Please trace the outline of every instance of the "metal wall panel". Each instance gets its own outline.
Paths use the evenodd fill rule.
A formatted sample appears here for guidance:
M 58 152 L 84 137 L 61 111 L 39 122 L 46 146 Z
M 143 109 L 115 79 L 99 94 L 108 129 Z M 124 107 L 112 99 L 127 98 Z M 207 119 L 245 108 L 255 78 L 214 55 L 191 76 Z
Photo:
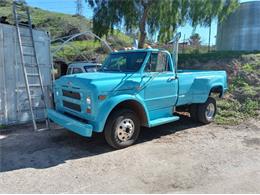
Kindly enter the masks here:
M 249 2 L 241 3 L 239 8 L 222 22 L 219 22 L 218 26 L 217 35 L 217 43 L 216 41 L 217 50 L 224 50 L 245 51 L 249 51 L 260 50 L 260 1 L 253 1 Z
M 6 111 L 4 101 L 5 103 L 5 88 L 4 71 L 4 60 L 3 55 L 4 57 L 3 40 L 3 29 L 1 25 L 0 26 L 0 93 L 0 123 L 5 123 L 6 119 Z
M 29 104 L 25 86 L 24 78 L 22 70 L 21 60 L 19 51 L 19 47 L 15 27 L 10 25 L 0 24 L 0 91 L 0 124 L 17 124 L 27 122 L 31 120 L 31 115 L 29 109 Z M 51 89 L 51 67 L 50 44 L 50 38 L 46 32 L 37 30 L 33 30 L 35 42 L 37 56 L 39 61 L 40 67 L 40 71 L 43 79 L 43 83 L 45 91 L 45 95 L 47 100 L 47 104 L 50 105 L 51 101 L 49 96 Z M 40 119 L 44 117 L 44 109 L 40 109 L 36 111 L 36 118 Z M 43 103 L 40 98 L 33 100 L 33 103 L 35 106 L 42 107 Z M 31 90 L 31 94 L 41 94 L 40 89 L 36 88 Z M 23 35 L 29 35 L 29 29 L 24 28 L 20 30 Z M 38 79 L 34 78 L 30 78 L 30 83 L 39 83 Z M 29 63 L 33 63 L 32 58 L 26 57 L 25 61 Z M 30 53 L 32 50 L 29 48 L 27 48 L 26 53 Z M 32 73 L 37 70 L 32 68 L 30 71 Z M 29 42 L 29 37 L 28 40 L 24 40 Z

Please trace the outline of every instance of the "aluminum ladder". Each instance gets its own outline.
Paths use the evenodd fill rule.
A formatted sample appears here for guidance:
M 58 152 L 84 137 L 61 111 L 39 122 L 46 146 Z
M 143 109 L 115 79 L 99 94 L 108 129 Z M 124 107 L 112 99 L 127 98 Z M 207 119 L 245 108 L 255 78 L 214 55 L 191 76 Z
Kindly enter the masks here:
M 13 13 L 16 29 L 17 34 L 20 53 L 21 61 L 23 72 L 25 82 L 25 86 L 28 97 L 29 104 L 33 126 L 34 130 L 37 131 L 46 130 L 50 128 L 50 124 L 47 115 L 47 107 L 46 98 L 44 95 L 44 90 L 42 78 L 39 67 L 39 63 L 37 58 L 34 39 L 33 35 L 32 24 L 30 14 L 29 7 L 21 3 L 14 1 L 13 4 Z M 44 108 L 44 112 L 45 128 L 38 128 L 35 115 L 36 109 Z M 33 100 L 40 97 L 40 101 L 43 102 L 43 106 L 39 108 L 39 107 L 33 105 Z M 40 94 L 33 95 L 31 89 L 36 89 L 40 89 Z M 26 30 L 21 28 L 26 28 L 29 32 L 27 35 L 20 32 Z M 38 83 L 32 83 L 29 81 L 33 79 L 38 81 Z M 31 52 L 27 53 L 24 51 L 27 49 L 31 50 Z M 30 60 L 25 61 L 29 58 Z M 27 42 L 24 41 L 27 39 Z

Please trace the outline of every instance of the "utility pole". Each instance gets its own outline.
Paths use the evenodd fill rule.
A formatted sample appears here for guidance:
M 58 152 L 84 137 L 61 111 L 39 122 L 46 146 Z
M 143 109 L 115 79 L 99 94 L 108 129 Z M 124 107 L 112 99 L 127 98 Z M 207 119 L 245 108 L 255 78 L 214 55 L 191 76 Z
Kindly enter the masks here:
M 185 50 L 184 52 L 185 47 L 185 43 L 186 45 L 185 40 L 185 33 L 184 35 L 182 47 L 182 52 L 184 55 Z
M 78 15 L 82 16 L 83 14 L 83 5 L 82 0 L 77 0 L 75 1 L 76 5 L 76 15 Z
M 208 52 L 210 52 L 211 48 L 211 24 L 212 22 L 210 18 L 209 25 L 209 35 L 208 48 Z

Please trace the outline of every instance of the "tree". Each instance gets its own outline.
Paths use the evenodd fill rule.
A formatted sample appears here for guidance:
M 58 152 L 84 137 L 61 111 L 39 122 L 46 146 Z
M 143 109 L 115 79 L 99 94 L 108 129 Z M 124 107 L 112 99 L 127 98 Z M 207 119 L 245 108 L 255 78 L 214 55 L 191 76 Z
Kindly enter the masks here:
M 192 26 L 195 27 L 198 25 L 209 27 L 209 34 L 208 51 L 210 51 L 211 31 L 211 26 L 212 20 L 217 19 L 220 21 L 222 21 L 230 14 L 239 6 L 238 0 L 194 0 L 196 1 L 191 1 L 190 7 L 189 18 L 191 18 L 192 22 Z
M 163 42 L 168 41 L 171 39 L 177 27 L 190 20 L 191 20 L 193 26 L 203 23 L 207 23 L 209 19 L 216 17 L 223 17 L 236 8 L 233 5 L 237 3 L 238 0 L 86 0 L 93 9 L 94 10 L 93 23 L 93 32 L 100 36 L 107 35 L 111 32 L 113 33 L 113 28 L 120 28 L 123 26 L 128 30 L 138 28 L 140 33 L 139 38 L 139 48 L 143 47 L 148 33 L 152 34 L 156 32 L 158 35 L 158 40 Z M 217 4 L 217 11 L 213 8 Z

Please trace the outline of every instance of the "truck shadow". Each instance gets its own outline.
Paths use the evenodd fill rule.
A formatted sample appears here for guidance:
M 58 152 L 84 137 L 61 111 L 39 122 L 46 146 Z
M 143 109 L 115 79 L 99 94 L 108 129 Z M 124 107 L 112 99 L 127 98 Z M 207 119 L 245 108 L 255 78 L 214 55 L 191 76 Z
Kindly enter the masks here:
M 71 160 L 91 157 L 96 156 L 102 158 L 102 154 L 116 151 L 108 146 L 104 139 L 103 134 L 94 134 L 92 138 L 86 138 L 63 129 L 54 131 L 34 132 L 27 126 L 15 126 L 5 131 L 1 131 L 0 144 L 1 147 L 0 152 L 1 161 L 0 168 L 1 172 L 5 172 L 22 169 L 29 168 L 42 169 L 56 166 Z M 171 134 L 190 128 L 199 126 L 202 124 L 195 123 L 186 116 L 181 116 L 180 121 L 152 128 L 142 128 L 141 131 L 139 140 L 137 144 L 153 140 Z M 120 152 L 115 155 L 120 155 Z

